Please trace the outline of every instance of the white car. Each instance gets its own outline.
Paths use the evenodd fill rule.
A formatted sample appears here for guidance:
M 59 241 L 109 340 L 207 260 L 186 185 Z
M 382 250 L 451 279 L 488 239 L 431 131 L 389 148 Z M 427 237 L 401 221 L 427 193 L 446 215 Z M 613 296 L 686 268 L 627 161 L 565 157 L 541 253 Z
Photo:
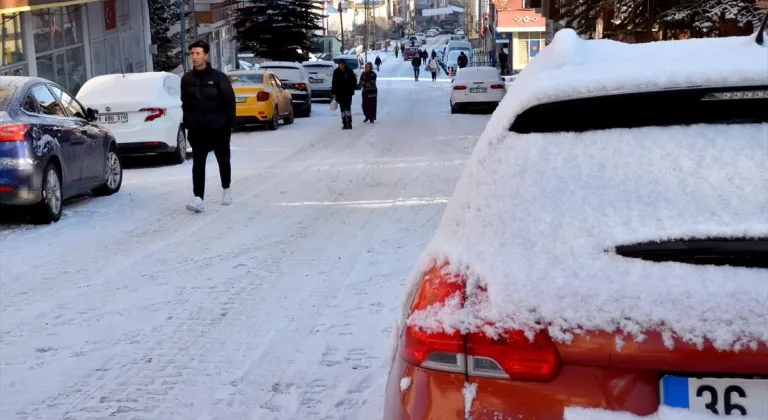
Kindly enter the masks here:
M 463 109 L 478 108 L 495 109 L 506 94 L 506 87 L 504 78 L 501 77 L 499 70 L 494 67 L 466 67 L 459 70 L 452 82 L 451 96 L 450 99 L 451 113 L 454 114 Z
M 312 87 L 309 79 L 309 75 L 301 63 L 276 61 L 261 63 L 260 70 L 267 70 L 275 74 L 282 81 L 283 87 L 286 90 L 292 95 L 293 106 L 297 116 L 308 117 L 311 115 L 312 105 L 311 99 L 312 95 Z
M 454 51 L 444 53 L 445 58 L 444 59 L 444 63 L 448 74 L 455 73 L 459 70 L 458 63 L 458 58 L 463 50 L 452 50 Z
M 307 61 L 303 63 L 304 68 L 308 75 L 308 79 L 312 89 L 312 99 L 330 99 L 333 73 L 337 66 L 335 62 L 331 61 L 318 60 L 316 61 Z
M 347 54 L 345 55 L 339 55 L 333 58 L 333 62 L 337 64 L 343 60 L 348 68 L 352 69 L 356 76 L 356 80 L 359 80 L 361 73 L 362 75 L 364 64 L 363 59 L 361 56 L 353 54 Z
M 118 143 L 118 150 L 121 155 L 160 154 L 168 154 L 175 163 L 183 163 L 186 159 L 188 148 L 185 130 L 183 126 L 180 93 L 181 78 L 177 75 L 165 72 L 146 72 L 142 73 L 113 74 L 94 77 L 86 82 L 75 97 L 85 106 L 99 111 L 99 123 L 111 131 Z

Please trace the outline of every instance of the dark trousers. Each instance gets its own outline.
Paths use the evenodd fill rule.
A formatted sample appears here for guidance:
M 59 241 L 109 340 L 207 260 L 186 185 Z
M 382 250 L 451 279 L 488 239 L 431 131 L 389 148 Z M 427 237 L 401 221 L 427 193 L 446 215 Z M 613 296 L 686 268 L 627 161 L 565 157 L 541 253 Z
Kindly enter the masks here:
M 437 71 L 432 71 L 431 73 L 432 77 L 432 81 L 436 81 L 437 77 Z
M 335 98 L 340 108 L 341 113 L 342 121 L 344 127 L 351 126 L 352 120 L 352 114 L 351 110 L 352 100 L 352 96 L 342 96 L 340 95 Z
M 377 90 L 372 90 L 368 91 L 362 91 L 362 107 L 363 113 L 366 119 L 373 121 L 375 121 L 377 117 Z
M 231 131 L 227 128 L 217 129 L 214 130 L 197 128 L 188 130 L 188 140 L 193 150 L 193 192 L 196 197 L 204 198 L 206 171 L 206 163 L 208 155 L 210 151 L 214 152 L 218 164 L 222 188 L 228 189 L 231 183 L 230 144 Z
M 415 67 L 413 68 L 414 72 L 414 76 L 416 81 L 418 81 L 418 78 L 420 73 L 420 69 L 419 67 Z

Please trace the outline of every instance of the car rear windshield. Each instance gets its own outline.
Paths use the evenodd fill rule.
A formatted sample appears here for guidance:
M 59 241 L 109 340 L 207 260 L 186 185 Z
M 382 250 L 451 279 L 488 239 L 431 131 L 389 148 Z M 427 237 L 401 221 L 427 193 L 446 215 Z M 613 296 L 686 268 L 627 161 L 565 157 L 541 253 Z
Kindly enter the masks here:
M 469 68 L 469 71 L 464 71 L 468 69 L 460 70 L 456 75 L 455 80 L 460 81 L 501 81 L 501 77 L 498 70 L 490 68 L 484 69 L 479 69 Z
M 271 71 L 277 75 L 279 79 L 286 80 L 291 80 L 298 81 L 302 80 L 301 70 L 293 67 L 260 67 L 263 69 L 267 69 Z
M 358 69 L 359 65 L 359 63 L 357 59 L 351 58 L 344 58 L 343 61 L 345 61 L 346 66 L 351 69 L 354 70 Z M 343 59 L 334 59 L 334 62 L 338 63 Z
M 17 87 L 5 85 L 0 85 L 0 110 L 7 110 L 8 105 Z
M 310 65 L 304 65 L 304 66 L 307 71 L 327 74 L 331 74 L 334 70 L 334 66 L 326 64 L 312 64 Z
M 263 84 L 263 74 L 241 74 L 239 75 L 230 75 L 230 79 L 233 85 L 259 84 Z
M 581 98 L 535 105 L 519 114 L 512 123 L 510 131 L 523 134 L 532 133 L 579 132 L 622 128 L 636 128 L 656 126 L 669 126 L 699 124 L 716 124 L 763 123 L 768 122 L 768 85 L 762 86 L 704 88 L 694 88 L 608 95 Z

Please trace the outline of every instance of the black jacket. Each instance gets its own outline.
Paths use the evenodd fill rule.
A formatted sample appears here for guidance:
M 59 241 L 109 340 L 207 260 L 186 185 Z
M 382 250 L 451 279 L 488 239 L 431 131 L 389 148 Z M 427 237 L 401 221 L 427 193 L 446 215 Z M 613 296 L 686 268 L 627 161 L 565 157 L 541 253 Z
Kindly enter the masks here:
M 415 68 L 421 67 L 422 61 L 420 57 L 421 56 L 415 56 L 412 60 L 412 66 Z
M 331 94 L 338 97 L 350 97 L 354 95 L 357 85 L 356 75 L 353 70 L 346 66 L 344 71 L 337 67 L 333 72 L 332 81 Z
M 378 55 L 375 60 L 374 64 L 379 65 L 381 65 L 382 61 Z
M 462 54 L 457 58 L 457 63 L 460 68 L 463 68 L 467 66 L 468 64 L 468 58 L 466 55 Z
M 192 69 L 181 78 L 181 96 L 183 115 L 183 123 L 187 129 L 216 129 L 233 128 L 235 124 L 236 107 L 235 102 L 235 95 L 230 80 L 224 73 L 214 69 L 207 63 L 206 68 L 201 71 Z

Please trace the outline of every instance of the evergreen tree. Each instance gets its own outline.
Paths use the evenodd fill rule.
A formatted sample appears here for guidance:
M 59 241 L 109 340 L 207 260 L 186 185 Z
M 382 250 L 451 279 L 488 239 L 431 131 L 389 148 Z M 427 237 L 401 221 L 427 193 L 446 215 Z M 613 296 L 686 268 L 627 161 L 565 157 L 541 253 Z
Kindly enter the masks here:
M 755 0 L 682 0 L 676 5 L 663 13 L 662 19 L 666 22 L 677 27 L 682 26 L 689 27 L 705 36 L 718 35 L 721 20 L 734 21 L 739 27 L 750 27 L 750 32 L 757 31 L 762 20 L 762 14 L 758 12 Z
M 154 57 L 154 71 L 173 71 L 181 64 L 181 60 L 179 52 L 180 34 L 169 35 L 170 28 L 180 22 L 180 11 L 176 0 L 148 0 L 151 37 L 152 43 L 157 45 L 157 53 Z
M 238 42 L 240 50 L 252 53 L 258 57 L 272 60 L 287 61 L 302 61 L 308 58 L 308 53 L 311 49 L 315 31 L 324 29 L 319 25 L 323 18 L 322 14 L 323 6 L 321 0 L 249 0 L 247 6 L 237 10 L 234 25 L 236 32 L 235 37 Z

